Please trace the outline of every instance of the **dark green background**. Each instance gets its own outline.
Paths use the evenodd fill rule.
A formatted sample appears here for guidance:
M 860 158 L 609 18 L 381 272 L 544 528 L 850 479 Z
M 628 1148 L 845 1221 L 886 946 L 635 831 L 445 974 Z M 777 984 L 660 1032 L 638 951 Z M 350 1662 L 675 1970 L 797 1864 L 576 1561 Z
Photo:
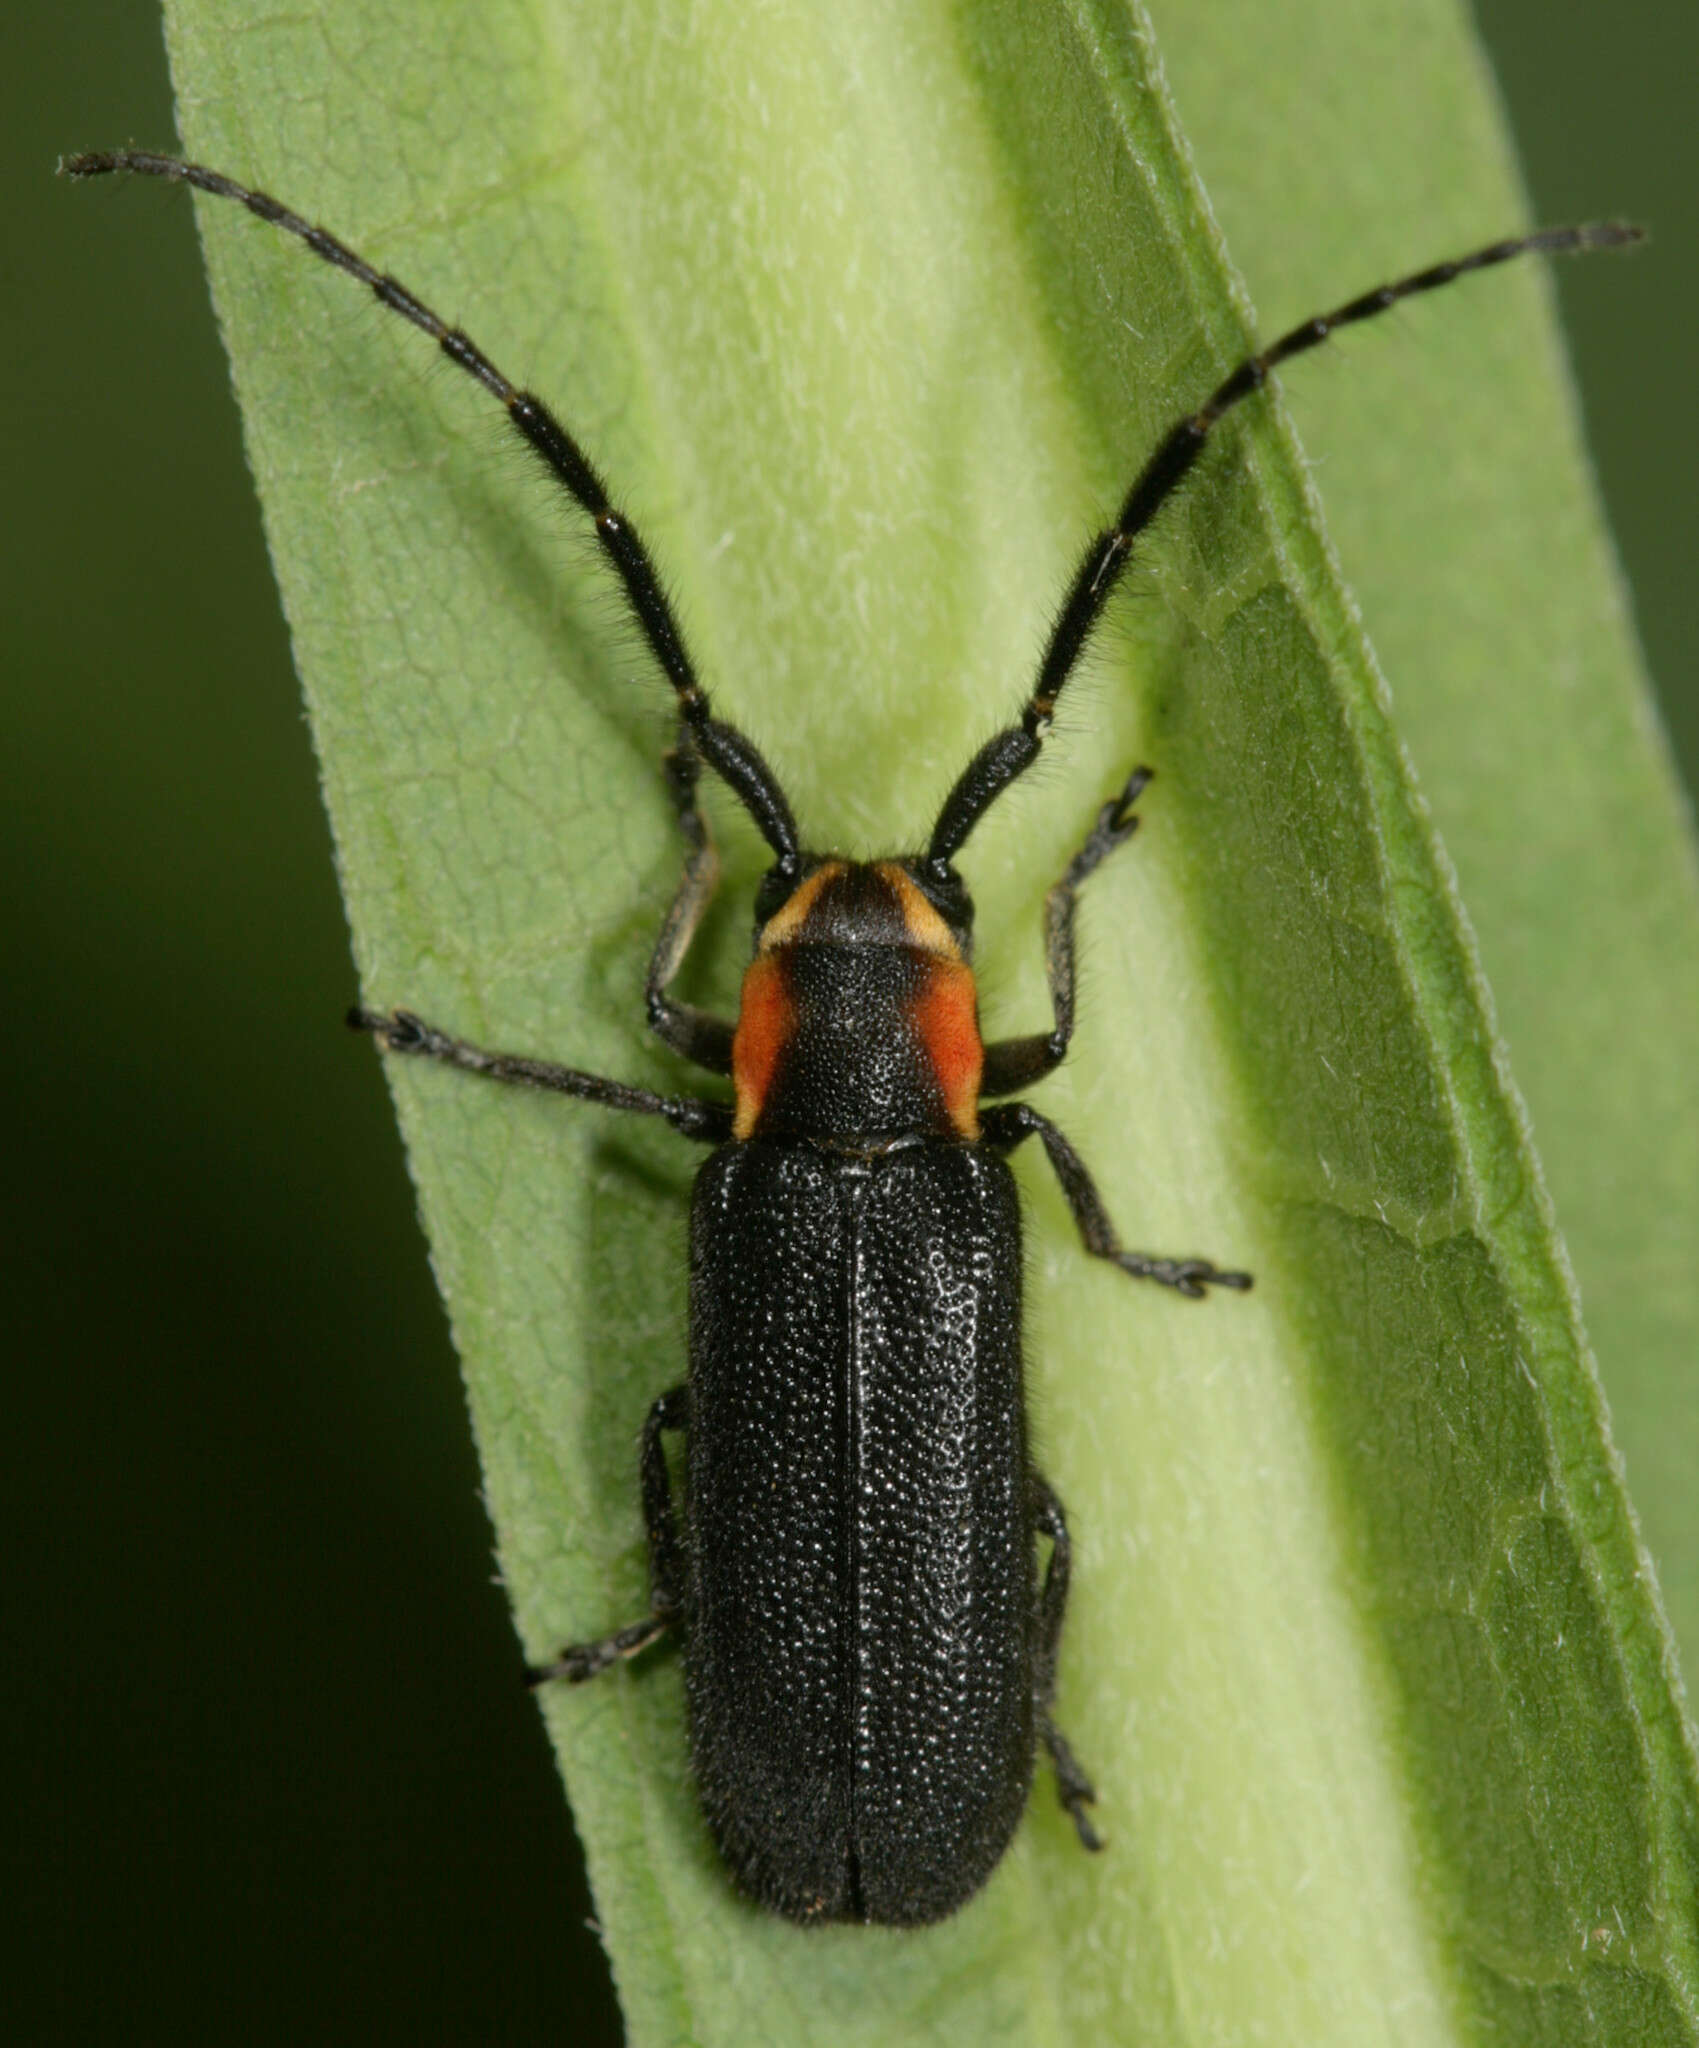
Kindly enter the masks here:
M 374 1055 L 335 1025 L 353 987 L 312 764 L 186 203 L 150 188 L 74 192 L 49 175 L 60 150 L 174 137 L 158 21 L 148 0 L 13 0 L 3 76 L 4 596 L 5 1071 L 4 1326 L 16 1335 L 5 1489 L 9 1898 L 20 1954 L 2 1964 L 14 2038 L 592 2042 L 618 2033 L 559 1790 L 496 1586 L 456 1376 Z M 1699 313 L 1699 15 L 1652 0 L 1555 19 L 1531 0 L 1492 0 L 1480 10 L 1544 217 L 1621 212 L 1653 223 L 1656 246 L 1596 289 L 1560 272 L 1599 472 L 1690 789 L 1699 775 L 1699 584 L 1693 564 L 1699 411 L 1690 362 Z

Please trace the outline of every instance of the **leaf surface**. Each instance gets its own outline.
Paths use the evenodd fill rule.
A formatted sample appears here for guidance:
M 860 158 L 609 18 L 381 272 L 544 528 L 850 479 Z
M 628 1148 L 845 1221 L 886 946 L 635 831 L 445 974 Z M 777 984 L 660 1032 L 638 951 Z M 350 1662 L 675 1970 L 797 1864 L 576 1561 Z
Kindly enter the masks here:
M 1088 1862 L 1042 1784 L 1014 1852 L 971 1908 L 924 1936 L 779 1925 L 732 1895 L 692 1806 L 677 1663 L 663 1656 L 548 1704 L 634 2041 L 1687 2041 L 1695 2034 L 1695 1797 L 1667 1640 L 1613 1461 L 1566 1264 L 1457 900 L 1283 413 L 1258 403 L 1226 430 L 1154 540 L 1046 755 L 972 844 L 987 1028 L 1029 1031 L 1047 1015 L 1037 933 L 1041 897 L 1133 760 L 1158 767 L 1138 842 L 1091 885 L 1078 1054 L 1038 1099 L 1083 1145 L 1130 1242 L 1253 1266 L 1258 1293 L 1196 1307 L 1088 1268 L 1038 1162 L 1026 1162 L 1036 1437 L 1077 1532 L 1076 1577 L 1058 1714 L 1101 1785 L 1109 1854 Z M 1120 4 L 601 9 L 535 0 L 419 12 L 359 0 L 322 15 L 169 0 L 185 145 L 324 221 L 560 405 L 652 543 L 719 704 L 769 751 L 813 840 L 865 851 L 918 841 L 957 766 L 1019 700 L 1075 553 L 1157 433 L 1245 347 L 1246 311 L 1140 14 Z M 367 1000 L 408 1005 L 473 1037 L 668 1089 L 688 1085 L 640 1029 L 642 968 L 680 858 L 657 770 L 667 704 L 571 516 L 547 496 L 486 398 L 297 246 L 211 205 L 202 225 L 321 758 Z M 645 1602 L 633 1443 L 647 1403 L 682 1371 L 685 1151 L 663 1133 L 399 1064 L 392 1075 L 437 1268 L 461 1348 L 506 1580 L 533 1654 L 633 1618 Z M 1528 275 L 1460 289 L 1421 317 L 1485 420 L 1450 461 L 1394 392 L 1371 438 L 1418 535 L 1445 521 L 1459 463 L 1513 475 L 1553 373 Z M 1646 773 L 1632 678 L 1574 451 L 1565 438 L 1522 516 L 1520 574 L 1591 578 L 1598 612 L 1576 691 L 1610 696 L 1623 778 Z M 1505 172 L 1459 27 L 1424 15 L 1425 89 L 1466 101 L 1458 176 L 1504 215 Z M 1286 223 L 1324 304 L 1371 282 L 1379 259 L 1304 218 Z M 733 1003 L 748 901 L 733 886 L 687 979 L 696 1000 Z M 1547 677 L 1517 649 L 1494 718 L 1548 720 Z M 1458 625 L 1400 640 L 1401 661 L 1449 674 Z M 1404 202 L 1392 269 L 1430 256 L 1435 223 Z M 720 807 L 734 886 L 756 856 Z

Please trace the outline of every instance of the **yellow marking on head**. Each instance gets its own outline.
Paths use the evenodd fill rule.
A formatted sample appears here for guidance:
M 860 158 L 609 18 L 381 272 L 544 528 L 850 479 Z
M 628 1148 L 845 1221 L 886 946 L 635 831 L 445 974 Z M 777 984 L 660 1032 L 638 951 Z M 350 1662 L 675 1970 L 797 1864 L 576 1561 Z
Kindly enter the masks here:
M 896 894 L 908 939 L 917 949 L 947 960 L 960 962 L 963 956 L 960 945 L 939 913 L 910 875 L 896 863 L 878 863 L 877 872 Z
M 824 888 L 844 872 L 846 864 L 840 860 L 823 864 L 805 879 L 761 929 L 757 945 L 757 953 L 764 953 L 794 941 Z

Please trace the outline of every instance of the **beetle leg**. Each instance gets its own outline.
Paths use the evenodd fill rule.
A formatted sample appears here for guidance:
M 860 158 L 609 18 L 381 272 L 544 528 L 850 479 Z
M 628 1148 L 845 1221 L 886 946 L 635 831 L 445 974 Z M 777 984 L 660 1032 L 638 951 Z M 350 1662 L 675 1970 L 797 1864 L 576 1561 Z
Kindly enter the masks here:
M 671 1625 L 673 1618 L 670 1614 L 653 1614 L 603 1639 L 567 1646 L 548 1664 L 525 1667 L 525 1682 L 531 1688 L 559 1678 L 576 1685 L 594 1677 L 617 1662 L 633 1658 L 658 1640 Z
M 649 1025 L 674 1052 L 715 1074 L 730 1075 L 734 1025 L 727 1020 L 667 997 L 666 986 L 675 977 L 718 882 L 718 857 L 695 794 L 701 765 L 687 725 L 681 724 L 677 746 L 665 756 L 666 778 L 688 849 L 683 873 L 654 948 L 644 989 Z
M 1059 1798 L 1074 1824 L 1081 1846 L 1090 1852 L 1100 1852 L 1105 1844 L 1085 1808 L 1096 1801 L 1095 1789 L 1050 1715 L 1041 1716 L 1040 1730 L 1056 1776 Z
M 695 1098 L 662 1096 L 650 1090 L 522 1056 L 484 1050 L 444 1032 L 405 1009 L 377 1012 L 355 1007 L 346 1016 L 351 1029 L 372 1033 L 386 1051 L 438 1059 L 453 1067 L 498 1081 L 556 1092 L 622 1110 L 660 1116 L 682 1135 L 716 1145 L 731 1138 L 732 1106 Z
M 526 1683 L 533 1687 L 558 1678 L 574 1684 L 585 1682 L 617 1662 L 628 1660 L 648 1648 L 680 1619 L 684 1587 L 684 1559 L 672 1507 L 671 1488 L 662 1439 L 664 1430 L 682 1430 L 686 1425 L 688 1391 L 682 1384 L 659 1397 L 650 1409 L 642 1431 L 640 1465 L 643 1509 L 649 1548 L 651 1589 L 651 1614 L 604 1638 L 563 1648 L 549 1664 L 526 1667 Z
M 675 1618 L 683 1609 L 686 1586 L 685 1557 L 674 1514 L 670 1478 L 661 1434 L 666 1431 L 684 1432 L 688 1418 L 688 1388 L 681 1383 L 655 1400 L 644 1423 L 640 1459 L 642 1503 L 649 1550 L 652 1605 L 656 1612 Z
M 1209 1284 L 1245 1292 L 1253 1283 L 1248 1273 L 1218 1269 L 1209 1259 L 1159 1257 L 1122 1249 L 1101 1198 L 1083 1161 L 1060 1130 L 1026 1103 L 1012 1103 L 987 1110 L 981 1120 L 983 1140 L 1008 1152 L 1034 1134 L 1040 1137 L 1088 1253 L 1114 1264 L 1132 1276 L 1152 1279 L 1190 1298 L 1202 1298 Z
M 1056 1068 L 1064 1058 L 1074 1030 L 1076 981 L 1074 932 L 1077 891 L 1106 858 L 1132 837 L 1139 823 L 1132 807 L 1154 773 L 1142 767 L 1133 770 L 1120 792 L 1102 806 L 1090 836 L 1045 898 L 1043 950 L 1055 1024 L 1050 1032 L 987 1044 L 980 1094 L 993 1097 L 1030 1085 Z
M 1047 1481 L 1035 1474 L 1032 1479 L 1036 1527 L 1053 1545 L 1040 1593 L 1038 1619 L 1039 1636 L 1035 1690 L 1040 1733 L 1054 1768 L 1060 1800 L 1073 1821 L 1083 1847 L 1093 1852 L 1104 1846 L 1085 1809 L 1096 1800 L 1095 1789 L 1050 1715 L 1056 1682 L 1058 1653 L 1071 1571 L 1071 1546 L 1062 1505 Z

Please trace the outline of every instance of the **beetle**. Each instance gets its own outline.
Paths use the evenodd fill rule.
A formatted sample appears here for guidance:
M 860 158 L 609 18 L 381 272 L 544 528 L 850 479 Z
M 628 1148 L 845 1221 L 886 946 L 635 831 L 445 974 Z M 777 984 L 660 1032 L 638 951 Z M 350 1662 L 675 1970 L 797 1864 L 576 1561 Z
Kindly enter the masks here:
M 1056 707 L 1141 536 L 1183 482 L 1216 425 L 1285 361 L 1407 298 L 1523 254 L 1617 246 L 1638 236 L 1617 222 L 1540 230 L 1413 273 L 1305 322 L 1243 362 L 1164 436 L 1074 571 L 1021 715 L 977 750 L 947 792 L 924 850 L 860 862 L 806 847 L 779 779 L 749 738 L 713 714 L 646 546 L 569 430 L 403 285 L 279 202 L 201 165 L 126 150 L 68 158 L 75 179 L 126 171 L 184 183 L 241 204 L 374 292 L 503 405 L 514 428 L 587 517 L 675 698 L 680 724 L 665 770 L 687 857 L 645 979 L 648 1022 L 671 1052 L 731 1084 L 731 1099 L 665 1095 L 553 1063 L 477 1047 L 404 1008 L 349 1013 L 387 1051 L 661 1120 L 711 1151 L 695 1178 L 690 1217 L 689 1378 L 654 1401 L 641 1433 L 640 1480 L 650 1559 L 650 1611 L 603 1639 L 569 1646 L 527 1677 L 583 1682 L 675 1632 L 682 1638 L 694 1773 L 707 1822 L 738 1885 L 767 1908 L 801 1922 L 932 1923 L 958 1910 L 989 1877 L 1021 1819 L 1041 1746 L 1082 1844 L 1098 1849 L 1091 1783 L 1051 1718 L 1071 1556 L 1062 1503 L 1029 1458 L 1023 1385 L 1021 1221 L 1009 1154 L 1035 1136 L 1051 1162 L 1087 1253 L 1188 1297 L 1251 1286 L 1247 1273 L 1124 1249 L 1082 1159 L 1062 1131 L 1017 1095 L 1063 1061 L 1075 1027 L 1075 903 L 1089 876 L 1134 835 L 1149 768 L 1130 772 L 1045 900 L 1043 943 L 1053 1022 L 1047 1032 L 984 1042 L 972 969 L 974 906 L 955 859 L 990 806 L 1037 761 Z M 697 796 L 706 767 L 748 813 L 773 857 L 754 897 L 754 948 L 735 1021 L 699 1011 L 668 993 L 716 886 L 717 860 Z M 675 1503 L 664 1439 L 686 1437 L 683 1501 Z

